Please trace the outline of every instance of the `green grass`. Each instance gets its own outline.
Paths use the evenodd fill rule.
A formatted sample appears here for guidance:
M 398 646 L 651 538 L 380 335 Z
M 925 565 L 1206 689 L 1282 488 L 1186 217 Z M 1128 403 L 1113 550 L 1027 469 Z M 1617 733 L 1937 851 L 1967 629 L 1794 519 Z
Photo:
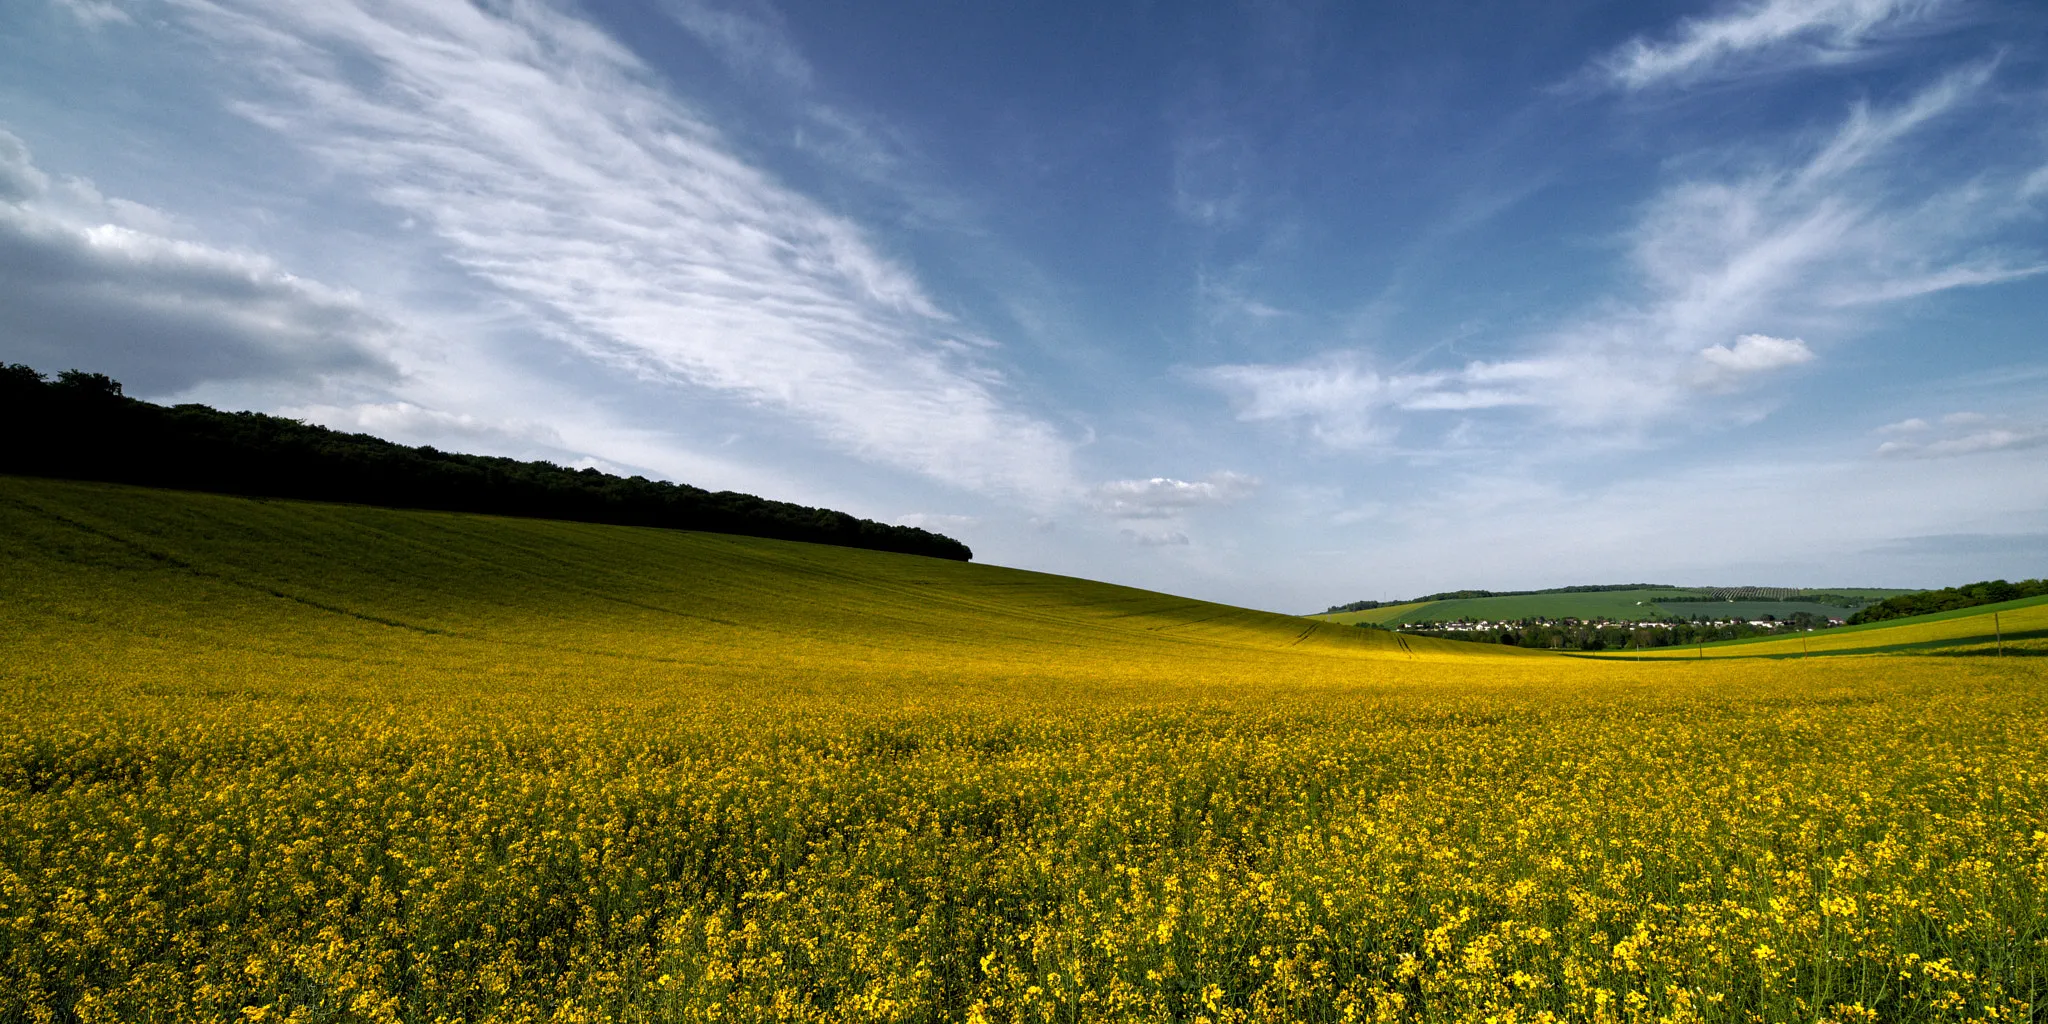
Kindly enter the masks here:
M 1788 620 L 1798 613 L 1845 619 L 1855 610 L 1848 607 L 1807 602 L 1773 601 L 1718 601 L 1700 603 L 1690 602 L 1662 604 L 1658 607 L 1663 615 L 1686 619 L 1697 617 L 1722 621 L 1733 619 L 1745 621 L 1761 620 L 1767 616 L 1780 620 Z
M 1331 613 L 1306 616 L 1311 619 L 1343 625 L 1352 625 L 1363 623 L 1386 625 L 1412 611 L 1429 606 L 1436 602 L 1412 602 L 1404 604 L 1384 606 L 1379 608 L 1351 612 Z

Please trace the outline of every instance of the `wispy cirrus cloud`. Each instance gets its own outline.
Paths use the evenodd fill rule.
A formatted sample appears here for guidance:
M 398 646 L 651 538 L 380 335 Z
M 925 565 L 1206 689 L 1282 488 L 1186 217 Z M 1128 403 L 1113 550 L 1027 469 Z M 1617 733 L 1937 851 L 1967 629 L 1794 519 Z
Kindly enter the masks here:
M 765 76 L 795 90 L 808 90 L 815 84 L 813 66 L 789 40 L 776 12 L 761 4 L 725 4 L 707 0 L 666 0 L 660 7 L 669 17 L 716 52 L 734 69 L 746 74 Z
M 927 194 L 924 181 L 910 185 L 909 161 L 902 138 L 884 123 L 824 99 L 815 68 L 792 39 L 780 13 L 762 0 L 664 0 L 660 9 L 736 74 L 777 94 L 795 120 L 794 147 L 842 172 L 895 193 L 900 200 L 924 213 L 948 207 L 947 200 Z
M 1517 410 L 1559 425 L 1644 428 L 1823 357 L 1807 336 L 1853 334 L 1859 313 L 1889 303 L 1951 289 L 1994 285 L 2048 272 L 2040 252 L 2006 234 L 2033 214 L 2035 200 L 2026 187 L 2034 168 L 2011 156 L 1919 193 L 1902 184 L 1902 155 L 1923 130 L 1973 103 L 1992 78 L 1991 64 L 1958 69 L 1891 107 L 1857 105 L 1829 137 L 1771 164 L 1676 180 L 1650 199 L 1622 239 L 1639 294 L 1607 298 L 1548 332 L 1516 341 L 1525 355 L 1471 361 L 1455 369 L 1381 371 L 1367 352 L 1337 350 L 1291 364 L 1237 364 L 1198 369 L 1195 378 L 1232 396 L 1240 420 L 1305 423 L 1310 437 L 1333 448 L 1364 448 L 1387 443 L 1406 421 L 1397 414 Z M 2010 127 L 2019 134 L 2042 129 L 2039 122 Z
M 1684 85 L 1711 78 L 1763 72 L 1780 73 L 1803 66 L 1846 63 L 1871 56 L 1899 33 L 1925 26 L 1952 6 L 1947 0 L 1754 0 L 1727 5 L 1710 16 L 1684 20 L 1668 37 L 1660 40 L 1633 39 L 1595 64 L 1598 76 L 1607 83 L 1630 91 L 1665 85 Z
M 1877 432 L 1892 438 L 1879 444 L 1875 454 L 1885 458 L 1936 459 L 1966 456 L 1992 452 L 2048 446 L 2048 424 L 2010 417 L 1996 417 L 1976 412 L 1960 412 L 1944 415 L 1934 422 L 1917 417 L 1879 428 Z
M 587 356 L 648 377 L 730 397 L 800 422 L 840 450 L 966 488 L 1043 495 L 1070 492 L 1069 444 L 1048 425 L 1015 407 L 1008 381 L 988 358 L 993 347 L 938 306 L 911 271 L 876 248 L 857 224 L 788 187 L 737 156 L 720 131 L 669 92 L 632 53 L 582 18 L 543 2 L 486 8 L 453 1 L 320 0 L 284 5 L 239 0 L 175 0 L 190 24 L 252 70 L 237 108 L 318 157 L 430 231 L 448 260 L 523 306 L 543 329 Z
M 133 20 L 131 14 L 116 0 L 59 0 L 57 4 L 89 29 L 112 23 L 127 23 Z
M 385 356 L 399 333 L 396 325 L 357 294 L 292 274 L 264 254 L 209 245 L 177 235 L 173 219 L 146 206 L 102 194 L 91 182 L 77 179 L 54 180 L 37 166 L 26 144 L 0 129 L 0 309 L 5 309 L 5 340 L 9 356 L 48 372 L 76 366 L 114 374 L 142 395 L 175 392 L 202 380 L 251 380 L 342 373 L 388 376 L 393 372 Z

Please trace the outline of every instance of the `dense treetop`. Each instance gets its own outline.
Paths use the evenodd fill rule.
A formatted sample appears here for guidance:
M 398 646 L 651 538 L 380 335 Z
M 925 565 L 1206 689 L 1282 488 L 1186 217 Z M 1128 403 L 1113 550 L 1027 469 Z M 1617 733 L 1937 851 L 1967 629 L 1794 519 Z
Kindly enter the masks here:
M 409 447 L 365 434 L 350 434 L 258 412 L 225 412 L 194 403 L 167 407 L 125 397 L 120 384 L 106 375 L 70 370 L 51 380 L 26 365 L 0 367 L 0 426 L 9 442 L 0 446 L 0 472 L 241 494 L 718 532 L 968 560 L 972 550 L 956 540 L 929 531 L 733 492 L 569 468 L 547 462 L 442 452 L 430 447 Z

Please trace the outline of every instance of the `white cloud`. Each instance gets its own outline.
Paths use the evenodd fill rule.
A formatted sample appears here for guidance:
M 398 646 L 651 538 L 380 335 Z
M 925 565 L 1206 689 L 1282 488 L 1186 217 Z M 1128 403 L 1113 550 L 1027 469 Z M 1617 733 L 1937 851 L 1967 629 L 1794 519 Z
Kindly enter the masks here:
M 986 347 L 932 301 L 913 274 L 876 249 L 857 226 L 735 157 L 719 132 L 662 88 L 630 52 L 585 22 L 541 3 L 480 9 L 454 0 L 400 4 L 368 0 L 331 0 L 285 5 L 239 0 L 181 0 L 181 6 L 234 62 L 263 76 L 239 109 L 368 185 L 373 195 L 431 230 L 453 263 L 517 301 L 559 338 L 593 357 L 647 376 L 724 394 L 796 419 L 842 450 L 964 487 L 1045 497 L 1070 492 L 1069 445 L 1046 424 L 1012 407 L 1004 375 L 982 360 Z
M 54 181 L 36 166 L 25 143 L 0 130 L 0 307 L 7 311 L 7 330 L 0 338 L 0 356 L 51 371 L 74 367 L 112 374 L 142 395 L 176 391 L 206 379 L 256 379 L 340 373 L 390 374 L 386 354 L 398 328 L 354 293 L 292 275 L 263 254 L 225 249 L 162 234 L 173 221 L 142 205 L 104 197 L 88 181 Z
M 1641 294 L 1608 299 L 1545 333 L 1517 340 L 1524 353 L 1443 369 L 1381 373 L 1359 352 L 1333 352 L 1291 364 L 1232 364 L 1196 371 L 1195 378 L 1232 395 L 1239 420 L 1306 423 L 1309 436 L 1329 447 L 1356 449 L 1391 443 L 1406 422 L 1398 414 L 1520 409 L 1555 426 L 1641 428 L 1690 413 L 1711 396 L 1742 391 L 1778 371 L 1816 358 L 1807 341 L 1782 335 L 1852 335 L 1863 310 L 1934 292 L 2004 283 L 2044 272 L 2042 261 L 2028 249 L 2001 250 L 1991 242 L 2032 215 L 2021 194 L 2031 168 L 1987 167 L 1963 181 L 1914 196 L 1899 180 L 1913 171 L 1898 154 L 1919 130 L 1968 105 L 1991 81 L 1981 64 L 1948 74 L 1894 107 L 1857 107 L 1829 137 L 1771 167 L 1677 180 L 1652 199 L 1623 239 Z
M 1991 63 L 1982 63 L 1951 72 L 1894 109 L 1874 113 L 1867 103 L 1858 103 L 1824 148 L 1801 168 L 1796 179 L 1803 184 L 1820 183 L 1857 168 L 1918 129 L 1955 108 L 1990 82 L 1994 68 Z
M 1875 53 L 1890 36 L 1931 19 L 1949 5 L 1943 0 L 1754 0 L 1728 5 L 1712 16 L 1683 21 L 1668 40 L 1653 42 L 1637 37 L 1597 64 L 1602 76 L 1615 85 L 1630 90 L 1751 72 L 1778 72 L 1804 65 L 1847 63 Z
M 1705 380 L 1711 385 L 1725 385 L 1743 377 L 1812 362 L 1815 355 L 1802 339 L 1783 339 L 1760 334 L 1748 334 L 1739 337 L 1733 345 L 1713 345 L 1700 350 L 1699 355 L 1708 368 Z
M 1239 420 L 1250 422 L 1306 421 L 1312 438 L 1333 448 L 1360 448 L 1386 440 L 1387 432 L 1377 417 L 1382 409 L 1399 405 L 1402 397 L 1426 391 L 1442 380 L 1443 376 L 1386 377 L 1371 368 L 1357 353 L 1337 352 L 1295 365 L 1253 364 L 1224 365 L 1197 371 L 1195 378 L 1232 395 Z
M 2011 449 L 2031 448 L 2048 445 L 2048 429 L 2016 429 L 1994 428 L 1924 443 L 1888 441 L 1878 446 L 1877 455 L 1888 457 L 1935 458 L 1953 457 Z
M 1187 481 L 1164 477 L 1110 481 L 1097 486 L 1093 492 L 1094 508 L 1103 514 L 1122 519 L 1167 518 L 1193 508 L 1231 504 L 1249 497 L 1260 486 L 1257 477 L 1226 471 L 1213 474 L 1201 481 Z
M 1972 411 L 1942 415 L 1937 426 L 1920 417 L 1881 427 L 1879 432 L 1905 436 L 1881 443 L 1876 450 L 1877 455 L 1887 458 L 1935 459 L 1974 455 L 1991 452 L 2048 446 L 2048 425 L 2011 418 L 1996 417 Z

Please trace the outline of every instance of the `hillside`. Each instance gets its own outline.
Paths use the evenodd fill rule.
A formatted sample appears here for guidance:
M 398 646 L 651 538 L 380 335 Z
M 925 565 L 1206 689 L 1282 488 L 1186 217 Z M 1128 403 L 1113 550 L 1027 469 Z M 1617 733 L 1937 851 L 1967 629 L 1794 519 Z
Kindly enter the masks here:
M 1315 675 L 1362 661 L 1506 654 L 1501 649 L 1389 635 L 1070 578 L 931 558 L 728 535 L 224 496 L 0 476 L 0 601 L 18 627 L 7 642 L 16 656 L 84 658 L 129 667 L 158 655 L 157 671 L 188 676 L 202 665 L 178 645 L 195 642 L 212 658 L 283 659 L 315 674 L 371 672 L 395 659 L 459 672 L 472 665 L 520 677 L 660 672 L 733 681 L 767 675 L 997 678 L 1021 671 L 1114 679 L 1170 669 L 1177 678 L 1289 667 Z

